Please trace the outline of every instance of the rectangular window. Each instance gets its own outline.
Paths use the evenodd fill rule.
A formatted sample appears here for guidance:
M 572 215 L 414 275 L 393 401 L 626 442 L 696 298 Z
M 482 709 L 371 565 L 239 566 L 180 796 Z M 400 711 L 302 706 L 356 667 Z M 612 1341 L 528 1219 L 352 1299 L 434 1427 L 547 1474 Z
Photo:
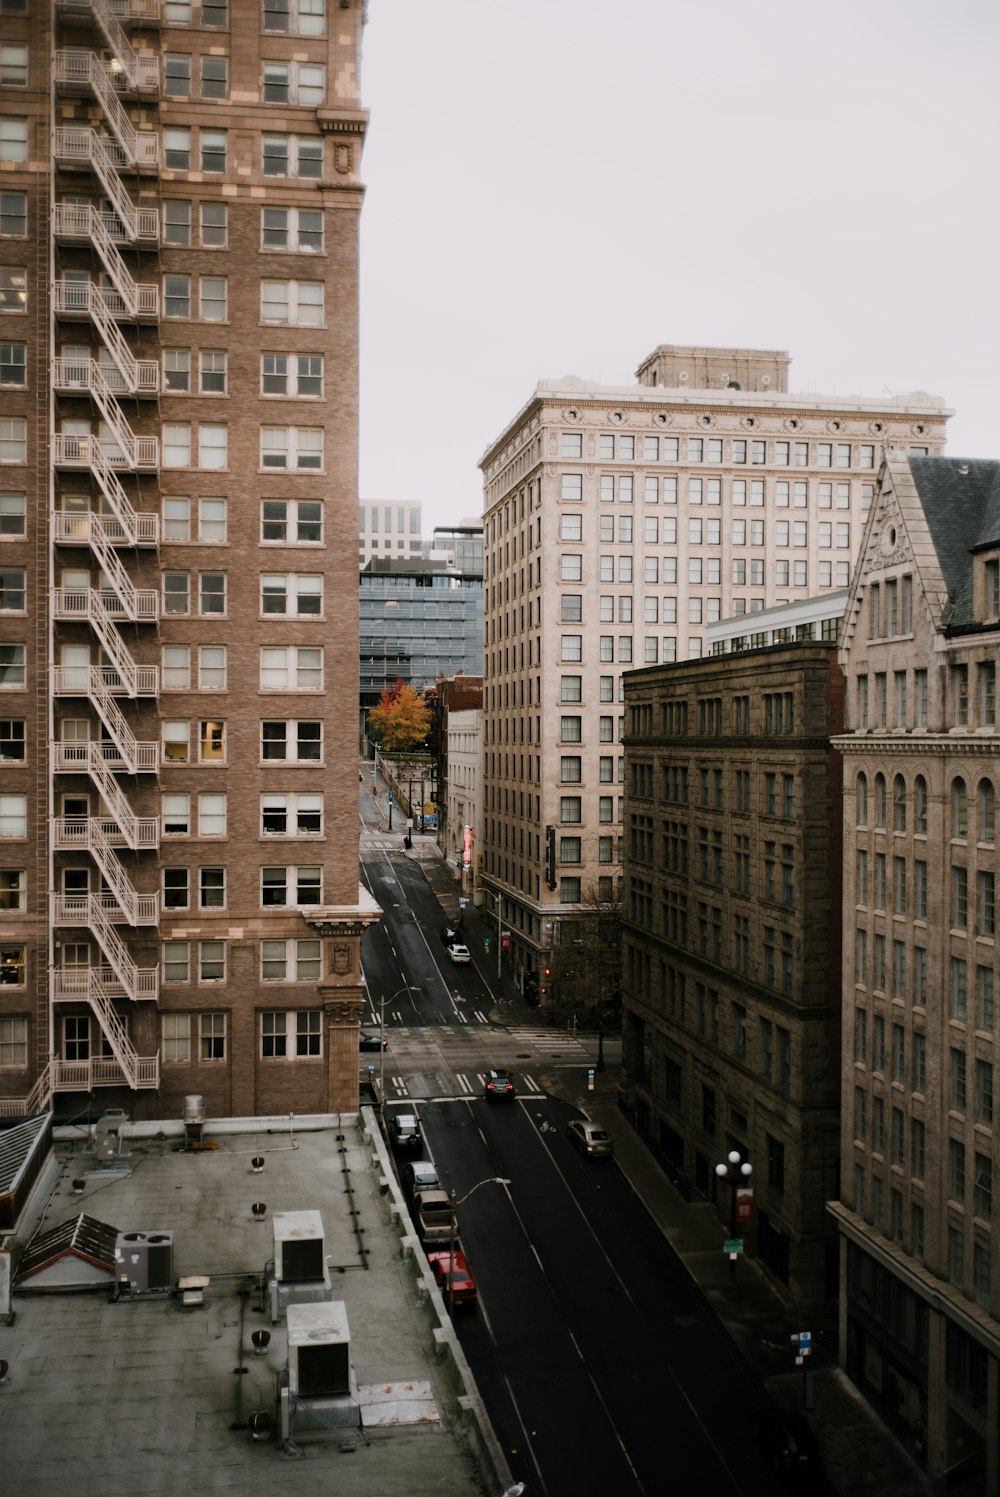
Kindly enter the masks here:
M 228 61 L 227 57 L 211 56 L 203 56 L 200 60 L 200 90 L 202 99 L 225 99 L 228 95 Z M 203 132 L 203 150 L 205 132 Z
M 275 427 L 265 426 L 261 428 L 260 451 L 260 464 L 263 469 L 305 470 L 322 471 L 324 462 L 324 428 Z
M 322 209 L 262 208 L 262 248 L 266 250 L 284 250 L 302 253 L 321 253 L 324 247 L 324 219 Z
M 268 280 L 261 280 L 261 322 L 276 325 L 299 326 L 325 326 L 324 282 Z
M 162 1056 L 164 1063 L 189 1063 L 191 1058 L 190 1014 L 163 1013 L 161 1024 Z
M 286 646 L 282 647 L 262 647 L 260 654 L 260 685 L 263 690 L 321 691 L 323 687 L 323 650 L 319 647 L 305 647 Z
M 226 1060 L 226 1039 L 227 1017 L 224 1012 L 211 1012 L 199 1014 L 199 1057 L 202 1062 L 221 1062 Z
M 319 939 L 264 940 L 261 944 L 261 980 L 267 982 L 317 982 L 321 976 L 321 944 Z
M 261 508 L 261 542 L 285 545 L 312 545 L 321 543 L 323 539 L 323 516 L 321 501 L 263 500 Z

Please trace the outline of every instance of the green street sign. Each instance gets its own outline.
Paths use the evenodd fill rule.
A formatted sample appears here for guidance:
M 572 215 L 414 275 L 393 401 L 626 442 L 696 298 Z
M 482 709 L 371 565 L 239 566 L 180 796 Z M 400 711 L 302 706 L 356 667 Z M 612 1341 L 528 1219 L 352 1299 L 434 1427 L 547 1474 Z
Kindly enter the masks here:
M 491 950 L 492 938 L 488 935 L 484 937 L 484 949 L 487 953 Z
M 724 1243 L 724 1251 L 728 1256 L 742 1255 L 744 1251 L 744 1244 L 742 1239 L 727 1239 Z

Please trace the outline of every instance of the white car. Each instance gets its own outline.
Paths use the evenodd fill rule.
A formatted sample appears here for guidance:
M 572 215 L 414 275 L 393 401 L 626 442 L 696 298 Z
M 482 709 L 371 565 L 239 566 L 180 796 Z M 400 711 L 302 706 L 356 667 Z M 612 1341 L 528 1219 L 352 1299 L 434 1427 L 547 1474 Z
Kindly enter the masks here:
M 467 964 L 471 962 L 471 955 L 467 946 L 457 942 L 453 942 L 446 948 L 451 961 L 455 964 Z

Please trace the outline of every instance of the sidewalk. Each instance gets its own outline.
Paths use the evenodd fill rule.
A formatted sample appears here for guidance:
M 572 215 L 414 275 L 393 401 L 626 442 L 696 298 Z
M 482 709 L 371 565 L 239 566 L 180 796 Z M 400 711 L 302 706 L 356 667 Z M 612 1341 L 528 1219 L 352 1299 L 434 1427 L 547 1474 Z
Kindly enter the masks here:
M 587 1073 L 562 1073 L 550 1091 L 603 1125 L 614 1138 L 617 1162 L 687 1270 L 774 1401 L 789 1410 L 803 1410 L 803 1374 L 795 1364 L 791 1336 L 805 1329 L 812 1332 L 814 1350 L 808 1364 L 811 1406 L 806 1414 L 819 1442 L 825 1474 L 834 1488 L 846 1497 L 871 1490 L 897 1497 L 927 1497 L 931 1484 L 837 1365 L 836 1319 L 803 1325 L 775 1291 L 763 1270 L 750 1259 L 737 1263 L 737 1298 L 730 1297 L 730 1263 L 722 1248 L 727 1231 L 708 1202 L 684 1200 L 618 1106 L 620 1054 L 616 1039 L 605 1041 L 606 1070 L 594 1074 L 594 1090 L 589 1092 Z M 496 927 L 470 904 L 464 911 L 464 935 L 478 969 L 494 998 L 493 1019 L 504 1024 L 539 1024 L 539 1010 L 524 1003 L 506 964 L 496 979 Z M 436 848 L 418 845 L 432 840 L 416 838 L 410 856 L 418 859 L 446 917 L 458 924 L 460 880 Z M 488 957 L 482 942 L 487 934 L 493 937 Z

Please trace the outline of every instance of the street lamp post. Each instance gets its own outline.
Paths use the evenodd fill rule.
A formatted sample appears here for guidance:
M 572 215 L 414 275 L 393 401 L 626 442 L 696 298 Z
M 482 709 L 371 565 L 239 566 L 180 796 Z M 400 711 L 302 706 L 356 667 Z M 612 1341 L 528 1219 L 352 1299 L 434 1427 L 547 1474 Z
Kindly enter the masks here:
M 384 1124 L 384 1066 L 385 1044 L 385 1012 L 387 1005 L 406 992 L 408 998 L 411 993 L 420 992 L 419 988 L 412 987 L 410 984 L 406 984 L 388 997 L 383 996 L 380 1001 L 380 1039 L 381 1043 L 380 1054 L 379 1087 L 379 1109 L 380 1117 Z
M 457 1230 L 457 1207 L 462 1204 L 482 1186 L 493 1183 L 503 1186 L 508 1186 L 513 1182 L 507 1177 L 488 1177 L 478 1182 L 467 1191 L 461 1198 L 457 1198 L 454 1189 L 449 1192 L 450 1220 L 450 1237 L 448 1294 L 447 1305 L 449 1316 L 453 1318 L 454 1302 L 454 1279 Z
M 741 1162 L 740 1153 L 734 1149 L 727 1154 L 728 1163 L 719 1163 L 714 1167 L 720 1182 L 728 1178 L 731 1190 L 730 1231 L 730 1243 L 736 1239 L 737 1213 L 737 1200 L 740 1183 L 748 1184 L 753 1168 L 749 1161 Z M 735 1299 L 737 1294 L 736 1287 L 736 1270 L 738 1253 L 730 1248 L 730 1274 L 729 1297 Z

